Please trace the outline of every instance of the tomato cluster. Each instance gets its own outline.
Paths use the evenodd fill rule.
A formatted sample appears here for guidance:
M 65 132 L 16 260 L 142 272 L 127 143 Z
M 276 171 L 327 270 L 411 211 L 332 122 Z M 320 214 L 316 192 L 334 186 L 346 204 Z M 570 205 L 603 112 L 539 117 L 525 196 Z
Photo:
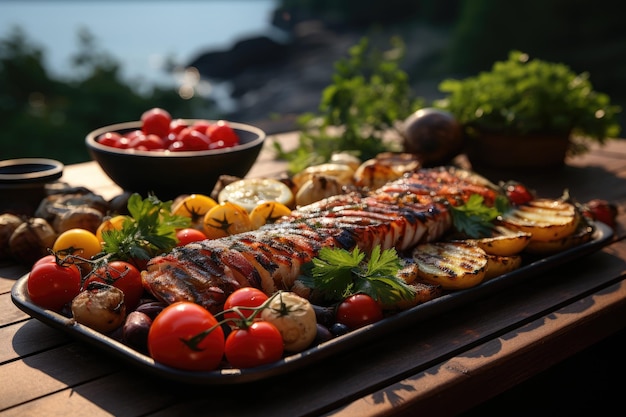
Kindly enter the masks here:
M 235 146 L 240 143 L 240 138 L 232 127 L 225 121 L 221 120 L 214 122 L 199 120 L 189 124 L 184 119 L 173 119 L 169 112 L 160 108 L 153 108 L 143 113 L 141 117 L 141 128 L 123 134 L 118 132 L 108 132 L 99 136 L 97 140 L 100 144 L 120 149 L 132 149 L 146 151 L 163 151 L 167 150 L 172 152 L 189 151 L 201 151 L 226 148 Z

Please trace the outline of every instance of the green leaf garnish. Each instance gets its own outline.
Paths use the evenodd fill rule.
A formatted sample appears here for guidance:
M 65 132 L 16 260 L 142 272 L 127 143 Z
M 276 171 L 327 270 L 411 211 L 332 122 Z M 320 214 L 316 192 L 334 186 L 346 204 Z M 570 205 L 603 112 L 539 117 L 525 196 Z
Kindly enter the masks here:
M 112 230 L 104 232 L 102 237 L 104 241 L 103 250 L 117 259 L 124 260 L 140 259 L 145 260 L 173 249 L 177 245 L 176 230 L 190 226 L 190 218 L 171 214 L 171 202 L 162 202 L 153 195 L 149 195 L 146 199 L 142 199 L 140 195 L 136 193 L 130 196 L 127 206 L 132 220 L 126 220 L 121 230 Z
M 351 251 L 339 248 L 322 248 L 317 257 L 312 260 L 310 271 L 311 279 L 305 281 L 329 300 L 338 301 L 352 294 L 363 293 L 385 304 L 392 304 L 398 301 L 412 299 L 415 295 L 413 288 L 400 279 L 397 274 L 401 266 L 401 262 L 394 248 L 381 251 L 380 247 L 376 245 L 367 261 L 365 259 L 366 255 L 358 247 Z
M 450 206 L 454 226 L 458 232 L 464 233 L 472 238 L 489 237 L 494 226 L 494 220 L 509 208 L 508 202 L 504 196 L 497 196 L 493 208 L 484 204 L 484 198 L 478 194 L 472 194 L 464 205 Z

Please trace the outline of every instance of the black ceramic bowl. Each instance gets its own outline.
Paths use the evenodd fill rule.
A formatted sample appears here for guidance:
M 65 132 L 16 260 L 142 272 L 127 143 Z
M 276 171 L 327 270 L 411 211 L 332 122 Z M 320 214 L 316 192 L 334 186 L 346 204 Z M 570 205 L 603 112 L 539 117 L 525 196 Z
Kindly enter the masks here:
M 0 213 L 8 212 L 18 214 L 32 215 L 46 194 L 45 189 L 46 184 L 53 182 L 62 176 L 64 167 L 60 161 L 44 158 L 20 158 L 0 161 Z
M 244 177 L 254 164 L 262 148 L 266 138 L 265 132 L 253 126 L 228 121 L 239 137 L 240 144 L 233 147 L 213 150 L 176 152 L 164 151 L 145 151 L 113 148 L 96 142 L 98 137 L 107 132 L 126 133 L 141 128 L 141 121 L 136 121 L 106 126 L 90 132 L 86 137 L 86 145 L 92 157 L 115 183 L 128 192 L 136 192 L 145 197 L 151 192 L 162 201 L 173 199 L 182 194 L 199 193 L 209 195 L 221 175 Z M 187 119 L 188 124 L 193 124 L 197 119 Z

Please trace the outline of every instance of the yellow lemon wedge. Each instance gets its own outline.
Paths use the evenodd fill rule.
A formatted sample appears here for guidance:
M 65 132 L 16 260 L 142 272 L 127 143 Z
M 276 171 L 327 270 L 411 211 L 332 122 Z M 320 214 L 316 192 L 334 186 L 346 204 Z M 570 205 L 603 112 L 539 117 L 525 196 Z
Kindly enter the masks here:
M 293 203 L 294 195 L 291 189 L 285 184 L 277 179 L 265 178 L 252 178 L 238 180 L 225 186 L 218 195 L 218 203 L 229 202 L 239 205 L 250 212 L 261 203 L 273 201 L 278 202 L 286 206 L 290 206 Z
M 209 239 L 214 239 L 245 232 L 252 230 L 252 225 L 250 217 L 247 211 L 242 207 L 231 202 L 225 202 L 217 205 L 209 210 L 205 215 L 203 223 L 203 230 Z
M 199 230 L 203 230 L 204 226 L 204 219 L 207 212 L 219 204 L 212 198 L 202 194 L 192 194 L 185 197 L 173 205 L 172 210 L 172 214 L 191 218 L 191 226 Z
M 250 213 L 250 217 L 253 229 L 257 229 L 265 224 L 273 223 L 280 218 L 291 213 L 291 209 L 281 203 L 274 201 L 258 204 Z

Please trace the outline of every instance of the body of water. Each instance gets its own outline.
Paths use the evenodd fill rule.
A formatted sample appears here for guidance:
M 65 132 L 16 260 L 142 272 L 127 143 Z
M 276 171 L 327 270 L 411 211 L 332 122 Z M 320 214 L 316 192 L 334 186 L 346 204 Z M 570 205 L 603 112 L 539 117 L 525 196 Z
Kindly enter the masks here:
M 163 65 L 169 59 L 178 64 L 186 64 L 203 51 L 228 48 L 239 39 L 270 32 L 271 13 L 276 6 L 275 0 L 210 0 L 154 1 L 134 0 L 125 1 L 105 0 L 74 1 L 68 0 L 34 1 L 1 0 L 0 5 L 0 37 L 4 38 L 17 26 L 25 32 L 28 41 L 43 48 L 47 67 L 56 78 L 69 79 L 75 71 L 72 67 L 71 56 L 78 51 L 78 33 L 81 28 L 87 29 L 95 39 L 97 50 L 107 53 L 120 63 L 124 79 L 131 81 L 139 87 L 154 85 L 175 85 L 178 80 L 164 72 Z

